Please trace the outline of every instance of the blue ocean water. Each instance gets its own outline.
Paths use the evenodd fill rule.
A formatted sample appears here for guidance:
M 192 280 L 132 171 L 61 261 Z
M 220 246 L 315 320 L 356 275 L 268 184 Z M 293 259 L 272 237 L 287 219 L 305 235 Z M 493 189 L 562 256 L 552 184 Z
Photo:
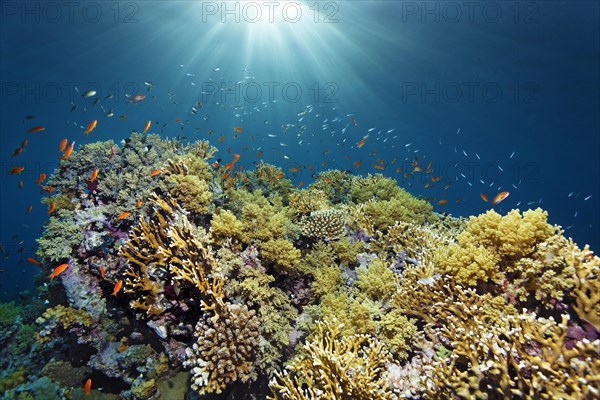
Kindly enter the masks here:
M 189 140 L 208 139 L 221 150 L 218 155 L 228 162 L 234 152 L 242 155 L 238 164 L 250 169 L 259 159 L 281 166 L 296 184 L 308 185 L 319 171 L 336 168 L 362 174 L 379 172 L 394 178 L 411 193 L 431 199 L 437 211 L 465 216 L 481 214 L 492 206 L 480 199 L 480 192 L 491 198 L 503 190 L 511 195 L 495 207 L 498 212 L 540 207 L 548 211 L 550 223 L 561 225 L 578 244 L 600 249 L 599 76 L 599 4 L 586 1 L 516 2 L 279 2 L 277 6 L 256 2 L 139 1 L 20 2 L 4 1 L 1 5 L 0 77 L 1 81 L 0 149 L 1 173 L 0 242 L 2 246 L 0 300 L 15 298 L 19 291 L 32 288 L 37 267 L 24 260 L 35 255 L 37 238 L 47 215 L 37 181 L 41 173 L 51 174 L 58 165 L 59 141 L 65 137 L 79 145 L 102 140 L 120 141 L 152 120 L 151 132 Z M 424 169 L 429 165 L 441 179 L 432 185 L 424 174 L 405 177 L 415 159 Z M 82 132 L 93 119 L 99 122 L 88 137 Z M 21 154 L 10 157 L 26 138 L 29 142 Z M 8 174 L 16 166 L 26 167 L 20 175 Z M 43 132 L 27 132 L 33 125 L 46 127 Z M 146 99 L 134 103 L 129 96 L 143 94 Z M 91 89 L 97 94 L 83 97 Z

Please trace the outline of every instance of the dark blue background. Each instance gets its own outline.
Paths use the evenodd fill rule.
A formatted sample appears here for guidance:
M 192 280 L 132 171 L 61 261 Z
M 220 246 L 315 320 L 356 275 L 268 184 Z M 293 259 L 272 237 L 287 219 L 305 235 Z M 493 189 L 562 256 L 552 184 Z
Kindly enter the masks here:
M 599 5 L 595 1 L 475 2 L 471 10 L 462 2 L 323 2 L 302 5 L 303 16 L 295 23 L 285 20 L 277 7 L 273 23 L 255 23 L 245 3 L 227 3 L 239 15 L 209 15 L 206 11 L 222 2 L 6 2 L 2 3 L 0 76 L 1 80 L 1 203 L 0 240 L 6 252 L 1 256 L 0 297 L 4 300 L 31 286 L 36 267 L 23 261 L 35 253 L 35 241 L 47 216 L 35 181 L 41 172 L 50 173 L 57 167 L 58 143 L 64 136 L 81 144 L 98 140 L 121 139 L 153 120 L 151 131 L 167 137 L 182 135 L 192 140 L 209 138 L 221 149 L 219 156 L 227 162 L 235 151 L 242 154 L 239 164 L 251 169 L 258 148 L 264 152 L 261 158 L 285 168 L 300 166 L 300 172 L 290 175 L 295 183 L 311 183 L 310 164 L 314 172 L 331 167 L 356 170 L 351 163 L 361 159 L 360 173 L 381 172 L 371 166 L 378 159 L 385 160 L 385 172 L 414 194 L 449 200 L 435 209 L 463 216 L 480 214 L 490 207 L 479 198 L 480 191 L 491 197 L 502 189 L 512 192 L 497 208 L 499 212 L 540 206 L 550 212 L 550 223 L 562 225 L 581 247 L 588 242 L 594 251 L 600 247 L 599 216 Z M 420 174 L 407 181 L 402 175 L 416 157 L 424 168 L 429 162 L 443 179 L 431 189 L 422 188 L 426 181 Z M 18 176 L 7 175 L 14 165 L 25 165 L 24 189 L 18 190 Z M 234 89 L 225 96 L 200 93 L 215 86 Z M 31 140 L 25 151 L 15 159 L 10 156 L 25 137 Z M 84 100 L 73 88 L 98 90 L 98 96 Z M 144 93 L 147 99 L 135 105 L 128 102 L 125 94 Z M 86 138 L 81 129 L 93 119 L 98 119 L 97 129 Z M 46 126 L 44 133 L 25 133 L 33 124 Z M 205 105 L 196 115 L 190 112 L 196 100 Z M 106 118 L 100 108 L 114 109 L 115 117 Z M 243 132 L 234 140 L 233 126 L 243 127 Z M 363 148 L 354 145 L 369 133 Z M 348 115 L 353 115 L 359 126 L 350 124 Z M 26 215 L 27 204 L 33 204 L 32 214 Z M 299 120 L 310 104 L 313 110 Z M 149 92 L 143 81 L 154 83 Z M 71 100 L 79 107 L 71 113 Z M 22 121 L 27 114 L 36 118 Z

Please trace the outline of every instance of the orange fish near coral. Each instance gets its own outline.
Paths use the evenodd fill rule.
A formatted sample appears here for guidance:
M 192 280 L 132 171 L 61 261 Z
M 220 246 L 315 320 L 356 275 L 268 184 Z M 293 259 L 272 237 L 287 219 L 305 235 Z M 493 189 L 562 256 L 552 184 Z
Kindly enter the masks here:
M 100 266 L 100 274 L 102 279 L 104 280 L 105 278 L 105 268 L 104 266 Z
M 65 138 L 61 140 L 59 144 L 59 151 L 62 152 L 65 150 L 68 142 L 67 138 Z
M 117 221 L 127 218 L 130 214 L 130 212 L 126 211 L 122 213 L 117 217 Z
M 236 133 L 240 133 L 244 130 L 240 127 L 234 127 L 233 129 Z
M 33 258 L 30 257 L 25 260 L 28 261 L 30 263 L 37 265 L 41 267 L 42 265 L 41 263 Z
M 447 204 L 447 199 L 442 199 L 438 201 L 439 206 L 440 205 L 444 205 Z
M 75 142 L 73 141 L 70 146 L 66 148 L 65 152 L 62 158 L 64 160 L 68 160 L 69 156 L 72 154 L 74 147 Z
M 122 280 L 118 280 L 115 285 L 113 291 L 112 295 L 114 296 L 118 295 L 117 294 L 120 290 L 122 286 Z
M 156 176 L 160 174 L 161 174 L 162 171 L 159 169 L 155 169 L 157 170 L 152 171 L 150 175 L 152 177 Z
M 88 125 L 86 129 L 83 133 L 87 135 L 92 132 L 95 128 L 97 124 L 97 120 L 92 120 Z
M 36 182 L 37 184 L 41 184 L 46 178 L 46 174 L 45 173 L 41 173 L 37 181 Z
M 47 129 L 46 128 L 42 126 L 35 126 L 31 128 L 26 132 L 32 133 L 45 131 L 43 130 Z
M 52 214 L 53 211 L 54 213 L 55 207 L 55 203 L 53 202 L 49 204 L 48 209 L 47 211 L 48 215 Z
M 143 204 L 144 203 L 140 200 L 136 200 L 135 205 L 135 207 L 141 207 Z
M 94 182 L 96 180 L 98 173 L 98 169 L 94 169 L 91 174 L 90 179 L 90 183 Z
M 489 202 L 487 195 L 484 195 L 486 194 L 480 192 L 480 196 L 483 201 L 485 202 Z
M 143 133 L 146 133 L 151 126 L 151 120 L 148 120 L 144 126 L 143 131 Z
M 500 203 L 506 199 L 508 197 L 510 193 L 506 191 L 504 191 L 499 193 L 493 198 L 492 203 L 494 206 Z
M 59 275 L 67 269 L 68 265 L 67 263 L 63 264 L 62 264 L 55 268 L 52 273 L 47 277 L 49 277 L 51 281 L 57 276 Z
M 15 166 L 17 167 L 13 167 L 9 172 L 11 175 L 18 174 L 22 173 L 25 169 L 25 167 L 21 166 Z
M 90 378 L 89 377 L 85 383 L 84 388 L 84 394 L 86 395 L 90 395 L 90 392 L 92 383 L 92 379 Z

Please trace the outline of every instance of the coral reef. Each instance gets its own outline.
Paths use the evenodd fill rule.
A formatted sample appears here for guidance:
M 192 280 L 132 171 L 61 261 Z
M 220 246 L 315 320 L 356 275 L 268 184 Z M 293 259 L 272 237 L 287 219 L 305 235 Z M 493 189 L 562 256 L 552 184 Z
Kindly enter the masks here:
M 254 170 L 234 167 L 239 155 L 229 165 L 211 159 L 217 150 L 205 141 L 187 144 L 137 132 L 118 145 L 110 141 L 84 145 L 59 167 L 47 182 L 45 204 L 54 204 L 37 247 L 42 264 L 34 293 L 24 294 L 18 303 L 0 305 L 0 386 L 6 398 L 84 398 L 84 382 L 93 378 L 91 398 L 263 398 L 284 399 L 513 398 L 517 399 L 598 398 L 600 347 L 600 260 L 588 247 L 579 248 L 560 227 L 548 224 L 548 214 L 540 209 L 500 214 L 492 210 L 467 220 L 434 213 L 432 205 L 400 188 L 395 180 L 380 175 L 356 176 L 347 171 L 327 170 L 304 190 L 294 187 L 281 168 L 260 161 Z M 50 282 L 47 275 L 62 263 L 69 266 Z M 99 172 L 93 182 L 88 176 L 95 169 Z M 170 377 L 177 379 L 177 387 L 169 386 Z

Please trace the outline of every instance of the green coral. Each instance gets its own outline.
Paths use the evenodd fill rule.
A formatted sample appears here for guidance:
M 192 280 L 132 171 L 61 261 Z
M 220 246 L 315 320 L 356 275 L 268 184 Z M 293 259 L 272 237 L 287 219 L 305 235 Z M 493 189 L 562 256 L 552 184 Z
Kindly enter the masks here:
M 286 270 L 293 270 L 299 263 L 301 257 L 301 253 L 299 249 L 295 248 L 291 242 L 285 239 L 272 239 L 262 243 L 259 246 L 262 259 Z
M 51 216 L 45 225 L 43 235 L 37 240 L 38 246 L 37 255 L 43 258 L 53 261 L 59 261 L 71 257 L 74 248 L 82 243 L 84 236 L 81 226 L 77 223 L 77 219 L 74 212 L 66 209 L 62 209 Z
M 322 296 L 328 293 L 332 293 L 339 289 L 342 286 L 343 282 L 341 270 L 334 264 L 330 264 L 321 266 L 313 272 L 314 277 L 315 279 L 312 285 L 313 292 L 318 297 Z
M 352 206 L 349 210 L 350 218 L 350 226 L 356 230 L 362 230 L 370 235 L 374 235 L 376 231 L 384 231 L 399 221 L 406 222 L 410 222 L 419 225 L 425 222 L 430 222 L 434 221 L 438 218 L 433 212 L 433 208 L 431 204 L 424 200 L 418 199 L 401 189 L 395 196 L 388 200 L 372 200 Z
M 311 187 L 305 190 L 298 191 L 298 192 L 291 195 L 289 201 L 289 208 L 295 215 L 307 214 L 312 212 L 329 208 L 328 198 L 325 192 Z
M 350 190 L 350 198 L 355 203 L 364 203 L 370 200 L 388 201 L 402 194 L 405 191 L 399 187 L 394 179 L 385 177 L 379 173 L 374 175 L 369 175 L 366 177 L 356 177 Z
M 173 198 L 177 200 L 180 205 L 185 209 L 191 212 L 199 214 L 207 214 L 209 210 L 209 206 L 212 199 L 212 194 L 207 183 L 199 177 L 195 175 L 172 175 L 167 179 L 174 185 L 170 188 L 169 192 Z
M 15 321 L 23 312 L 22 306 L 14 304 L 14 300 L 10 302 L 0 302 L 0 328 L 6 325 L 12 325 Z
M 475 286 L 479 280 L 483 282 L 490 280 L 498 282 L 503 278 L 503 274 L 498 270 L 498 264 L 501 257 L 482 246 L 476 246 L 470 242 L 464 245 L 454 244 L 444 247 L 437 251 L 434 258 L 436 267 L 439 272 L 453 276 L 457 283 L 470 286 Z
M 209 232 L 211 240 L 216 244 L 221 245 L 228 239 L 232 239 L 238 242 L 242 242 L 244 238 L 243 225 L 230 210 L 222 210 L 221 211 L 213 215 Z
M 12 372 L 4 374 L 0 379 L 0 393 L 3 393 L 25 382 L 26 376 L 25 368 L 22 367 Z
M 374 259 L 367 268 L 359 268 L 357 272 L 357 279 L 356 284 L 362 293 L 374 300 L 389 300 L 394 292 L 398 282 L 397 276 L 387 267 L 385 262 L 379 259 Z
M 379 337 L 388 347 L 393 354 L 400 360 L 406 359 L 413 343 L 418 339 L 418 329 L 415 323 L 416 320 L 407 318 L 399 309 L 395 308 L 388 312 L 382 314 L 380 321 L 381 327 Z
M 290 227 L 291 223 L 284 210 L 277 211 L 278 207 L 270 204 L 265 198 L 263 201 L 247 204 L 243 206 L 241 220 L 243 224 L 244 236 L 245 243 L 251 243 L 256 241 L 263 242 L 269 241 L 273 238 L 283 238 L 287 236 L 290 231 Z
M 346 174 L 345 171 L 333 170 L 328 170 L 320 173 L 312 184 L 306 189 L 311 190 L 318 190 L 323 192 L 327 195 L 327 199 L 333 204 L 344 203 L 348 202 L 348 194 L 354 182 L 354 178 L 350 174 Z
M 330 242 L 331 247 L 333 252 L 336 256 L 340 263 L 344 265 L 350 265 L 356 263 L 358 254 L 364 250 L 365 243 L 359 240 L 352 242 L 347 237 L 343 237 L 338 240 Z
M 289 196 L 293 193 L 294 188 L 290 180 L 285 178 L 283 171 L 279 168 L 273 165 L 266 163 L 261 160 L 254 171 L 245 171 L 240 174 L 240 187 L 250 192 L 259 191 L 262 195 L 267 196 L 277 194 L 287 203 Z

